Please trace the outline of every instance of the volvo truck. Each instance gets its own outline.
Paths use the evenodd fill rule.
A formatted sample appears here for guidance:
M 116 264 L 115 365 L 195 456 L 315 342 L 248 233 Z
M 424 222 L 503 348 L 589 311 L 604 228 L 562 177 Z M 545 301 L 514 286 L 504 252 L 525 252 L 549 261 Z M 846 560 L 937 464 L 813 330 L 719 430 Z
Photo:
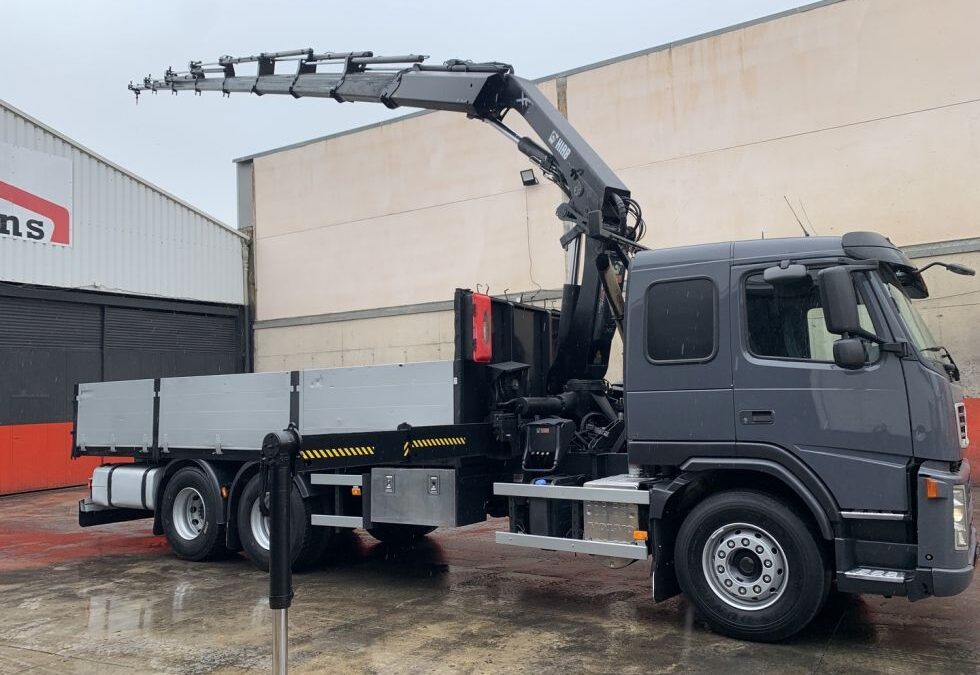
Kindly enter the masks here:
M 300 371 L 78 384 L 74 457 L 132 458 L 95 469 L 90 495 L 78 505 L 81 526 L 148 517 L 180 558 L 198 561 L 241 550 L 261 568 L 269 562 L 268 490 L 258 463 L 265 433 L 289 428 L 297 439 L 290 551 L 295 569 L 316 564 L 341 529 L 362 528 L 381 541 L 405 544 L 434 530 L 499 518 L 498 544 L 589 555 L 607 566 L 648 563 L 655 602 L 684 593 L 710 628 L 732 637 L 761 641 L 781 640 L 803 629 L 818 613 L 833 585 L 841 591 L 918 599 L 958 594 L 970 584 L 978 557 L 972 514 L 966 416 L 953 358 L 936 343 L 915 305 L 929 294 L 923 272 L 882 234 L 870 232 L 646 249 L 642 211 L 624 184 L 532 83 L 504 64 L 455 61 L 429 66 L 422 57 L 297 50 L 218 60 L 129 86 L 136 92 L 209 91 L 320 97 L 463 113 L 500 131 L 560 189 L 565 199 L 558 207 L 569 262 L 560 311 L 458 289 L 455 296 L 455 352 L 453 360 Z M 622 383 L 606 381 L 615 333 L 623 339 Z M 504 122 L 506 114 L 521 115 L 538 138 L 520 136 Z M 942 262 L 953 273 L 973 274 L 967 267 Z

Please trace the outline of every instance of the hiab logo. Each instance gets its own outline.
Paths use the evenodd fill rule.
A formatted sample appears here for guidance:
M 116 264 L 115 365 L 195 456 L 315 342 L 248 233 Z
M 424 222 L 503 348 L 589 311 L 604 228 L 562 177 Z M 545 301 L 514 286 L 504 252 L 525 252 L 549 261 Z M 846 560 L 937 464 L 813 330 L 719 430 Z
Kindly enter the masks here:
M 549 136 L 548 140 L 549 144 L 553 147 L 564 160 L 567 160 L 571 153 L 571 149 L 565 140 L 559 135 L 557 131 L 553 130 Z
M 0 181 L 0 236 L 34 242 L 70 246 L 71 242 L 71 227 L 69 210 L 64 206 L 54 203 L 8 183 Z

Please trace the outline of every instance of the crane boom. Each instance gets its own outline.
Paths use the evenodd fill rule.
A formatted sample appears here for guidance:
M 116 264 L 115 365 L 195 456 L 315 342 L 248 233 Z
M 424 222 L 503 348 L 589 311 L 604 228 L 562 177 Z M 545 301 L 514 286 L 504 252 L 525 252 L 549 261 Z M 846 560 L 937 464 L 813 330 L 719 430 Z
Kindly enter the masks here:
M 242 57 L 223 56 L 215 63 L 190 62 L 187 72 L 168 69 L 162 79 L 147 78 L 128 87 L 134 92 L 183 91 L 331 98 L 340 102 L 378 102 L 389 108 L 410 107 L 462 113 L 485 122 L 505 135 L 562 190 L 566 198 L 555 214 L 567 224 L 561 245 L 574 254 L 564 289 L 556 355 L 549 374 L 549 390 L 559 394 L 570 379 L 597 380 L 605 377 L 612 337 L 622 317 L 612 310 L 607 298 L 621 293 L 617 279 L 622 279 L 644 229 L 640 209 L 618 177 L 532 82 L 514 75 L 512 66 L 499 62 L 475 63 L 453 59 L 441 65 L 424 64 L 426 57 L 417 55 L 376 56 L 371 52 L 316 53 L 312 48 Z M 502 122 L 509 111 L 514 111 L 525 119 L 542 143 L 518 134 Z M 255 74 L 240 74 L 241 64 L 257 64 Z M 288 73 L 275 71 L 283 64 L 295 64 L 295 71 Z M 333 65 L 334 71 L 320 70 Z M 611 306 L 622 307 L 621 300 Z

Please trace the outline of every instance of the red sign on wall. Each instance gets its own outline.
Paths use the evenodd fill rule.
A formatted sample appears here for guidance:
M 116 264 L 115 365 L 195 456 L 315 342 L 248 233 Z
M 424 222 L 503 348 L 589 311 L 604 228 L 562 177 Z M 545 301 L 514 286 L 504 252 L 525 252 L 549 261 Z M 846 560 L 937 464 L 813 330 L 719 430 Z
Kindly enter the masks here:
M 62 245 L 70 245 L 71 225 L 69 212 L 67 208 L 0 180 L 0 236 L 10 237 Z
M 72 246 L 72 222 L 73 174 L 72 159 L 7 144 L 0 144 L 0 240 L 16 240 L 28 243 L 52 244 L 58 246 Z

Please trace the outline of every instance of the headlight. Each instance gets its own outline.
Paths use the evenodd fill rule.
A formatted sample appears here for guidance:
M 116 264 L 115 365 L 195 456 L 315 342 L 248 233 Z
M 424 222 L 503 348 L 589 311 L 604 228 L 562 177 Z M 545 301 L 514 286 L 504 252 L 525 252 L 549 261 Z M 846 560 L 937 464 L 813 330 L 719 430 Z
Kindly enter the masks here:
M 954 546 L 956 550 L 967 550 L 969 543 L 966 485 L 955 485 L 952 489 L 952 498 L 953 504 L 952 511 L 954 534 Z

